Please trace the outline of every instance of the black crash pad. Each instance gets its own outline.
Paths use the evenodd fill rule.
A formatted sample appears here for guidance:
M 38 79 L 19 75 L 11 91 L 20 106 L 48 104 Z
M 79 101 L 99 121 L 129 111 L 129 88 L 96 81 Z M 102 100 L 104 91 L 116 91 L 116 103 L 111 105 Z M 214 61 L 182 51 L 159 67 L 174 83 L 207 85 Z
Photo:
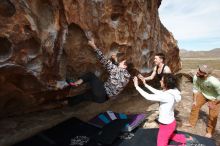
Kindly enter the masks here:
M 86 123 L 76 118 L 72 118 L 68 120 L 61 123 L 56 126 L 49 129 L 41 132 L 29 138 L 14 145 L 15 146 L 81 146 L 101 146 L 108 145 L 99 142 L 104 140 L 101 138 L 99 136 L 97 141 L 97 137 L 103 129 L 100 129 L 96 127 Z M 157 137 L 158 129 L 145 129 L 139 128 L 134 131 L 130 133 L 120 133 L 113 131 L 117 134 L 122 134 L 118 136 L 114 140 L 112 144 L 109 145 L 114 146 L 156 146 Z M 191 135 L 196 138 L 199 142 L 201 146 L 216 146 L 215 141 L 212 139 L 196 135 L 191 134 L 187 134 Z M 106 129 L 110 128 L 112 132 L 112 129 L 121 130 L 117 128 L 112 128 L 113 125 L 111 123 Z M 120 126 L 122 125 L 117 122 L 116 123 L 117 127 L 119 124 Z M 169 143 L 174 145 L 177 143 L 173 142 Z M 186 133 L 184 132 L 176 132 L 179 133 Z M 100 134 L 103 135 L 107 135 L 105 134 Z M 104 131 L 107 132 L 109 131 Z

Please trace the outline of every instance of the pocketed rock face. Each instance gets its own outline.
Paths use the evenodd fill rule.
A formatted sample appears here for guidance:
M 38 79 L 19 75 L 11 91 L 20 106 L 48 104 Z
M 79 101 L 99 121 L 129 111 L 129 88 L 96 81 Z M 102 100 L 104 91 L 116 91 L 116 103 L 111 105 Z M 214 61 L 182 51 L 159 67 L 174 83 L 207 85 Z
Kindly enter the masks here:
M 1 74 L 0 81 L 0 116 L 23 113 L 42 109 L 39 107 L 54 98 L 62 98 L 68 95 L 68 91 L 60 90 L 55 90 L 56 81 L 64 80 L 67 78 L 76 78 L 89 71 L 94 72 L 101 77 L 105 72 L 95 57 L 94 52 L 87 46 L 87 36 L 93 36 L 98 46 L 108 58 L 112 51 L 120 52 L 124 52 L 128 58 L 132 59 L 136 69 L 141 72 L 146 72 L 151 71 L 154 65 L 153 62 L 154 53 L 163 52 L 167 55 L 167 63 L 171 68 L 173 72 L 179 71 L 180 67 L 179 50 L 176 41 L 173 37 L 161 23 L 158 14 L 158 8 L 162 0 L 16 0 L 12 1 L 8 0 L 0 0 L 0 70 Z

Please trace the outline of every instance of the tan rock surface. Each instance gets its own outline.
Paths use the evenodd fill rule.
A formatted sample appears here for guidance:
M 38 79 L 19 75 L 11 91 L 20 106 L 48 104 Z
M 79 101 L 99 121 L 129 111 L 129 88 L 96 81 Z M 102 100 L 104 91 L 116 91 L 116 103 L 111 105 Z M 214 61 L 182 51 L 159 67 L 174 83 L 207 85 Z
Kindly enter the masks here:
M 64 91 L 57 91 L 55 85 L 58 81 L 62 81 L 68 78 L 76 78 L 89 71 L 94 72 L 100 76 L 104 76 L 105 72 L 95 57 L 94 52 L 88 47 L 86 35 L 92 35 L 104 54 L 108 57 L 112 51 L 124 52 L 128 58 L 132 58 L 135 68 L 140 71 L 144 72 L 152 70 L 154 53 L 163 52 L 167 55 L 167 63 L 175 73 L 180 67 L 179 50 L 176 41 L 171 34 L 161 23 L 158 14 L 158 8 L 162 0 L 59 0 L 0 0 L 0 7 L 0 71 L 1 75 L 0 82 L 0 117 L 4 117 L 8 115 L 18 115 L 23 113 L 48 109 L 50 106 L 45 105 L 44 101 L 49 101 L 54 98 L 64 98 L 68 93 Z

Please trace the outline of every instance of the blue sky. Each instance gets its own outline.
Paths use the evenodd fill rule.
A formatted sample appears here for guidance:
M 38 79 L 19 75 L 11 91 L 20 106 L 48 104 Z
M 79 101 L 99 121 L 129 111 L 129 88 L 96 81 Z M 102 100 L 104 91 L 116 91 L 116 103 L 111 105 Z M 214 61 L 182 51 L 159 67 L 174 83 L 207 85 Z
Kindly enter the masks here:
M 159 9 L 159 15 L 161 21 L 168 30 L 173 34 L 175 39 L 178 41 L 178 45 L 180 49 L 193 50 L 195 51 L 200 50 L 210 50 L 216 48 L 220 48 L 220 0 L 162 0 L 162 3 Z

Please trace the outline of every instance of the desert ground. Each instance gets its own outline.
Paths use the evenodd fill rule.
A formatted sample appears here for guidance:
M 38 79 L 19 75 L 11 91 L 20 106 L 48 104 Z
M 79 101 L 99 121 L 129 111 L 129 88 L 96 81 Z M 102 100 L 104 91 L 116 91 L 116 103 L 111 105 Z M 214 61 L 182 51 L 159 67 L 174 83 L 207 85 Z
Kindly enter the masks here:
M 31 136 L 45 129 L 47 129 L 71 117 L 77 117 L 83 121 L 87 121 L 93 117 L 97 114 L 104 111 L 111 110 L 116 112 L 120 112 L 128 114 L 131 113 L 145 113 L 149 115 L 145 123 L 141 126 L 144 128 L 154 128 L 158 126 L 154 120 L 157 116 L 158 103 L 152 102 L 147 101 L 140 96 L 136 91 L 129 93 L 121 94 L 117 100 L 112 100 L 105 102 L 107 103 L 100 104 L 89 102 L 84 102 L 74 107 L 65 106 L 62 108 L 47 111 L 32 113 L 27 114 L 14 117 L 10 117 L 6 118 L 0 120 L 0 146 L 9 146 L 21 140 Z M 182 76 L 181 82 L 181 86 L 182 100 L 176 107 L 177 118 L 178 124 L 178 130 L 184 131 L 192 133 L 203 136 L 205 133 L 208 110 L 207 105 L 203 105 L 197 125 L 194 129 L 182 126 L 182 123 L 186 122 L 188 118 L 191 109 L 192 99 L 192 83 L 186 78 Z M 213 75 L 220 79 L 220 61 L 218 58 L 211 60 L 212 59 L 196 58 L 182 58 L 182 70 L 178 72 L 181 73 L 194 74 L 196 70 L 198 64 L 203 63 L 210 65 L 214 68 Z M 216 140 L 217 145 L 220 145 L 220 118 L 218 118 L 218 121 L 215 134 L 213 138 Z

